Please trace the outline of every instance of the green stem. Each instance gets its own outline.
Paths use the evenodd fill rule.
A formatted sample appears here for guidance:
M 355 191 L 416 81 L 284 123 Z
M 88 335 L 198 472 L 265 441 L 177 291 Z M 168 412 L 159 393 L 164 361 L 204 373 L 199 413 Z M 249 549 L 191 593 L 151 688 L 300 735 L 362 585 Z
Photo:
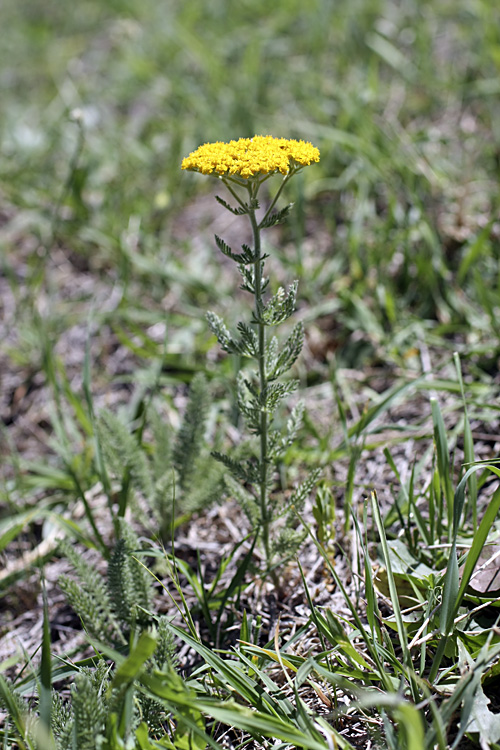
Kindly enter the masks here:
M 254 283 L 255 317 L 257 321 L 258 335 L 258 359 L 259 387 L 261 399 L 260 426 L 260 477 L 259 498 L 262 528 L 262 537 L 267 566 L 270 567 L 271 560 L 270 537 L 270 518 L 268 502 L 268 480 L 269 468 L 268 445 L 268 413 L 264 402 L 267 389 L 266 365 L 265 361 L 266 349 L 266 333 L 265 326 L 261 319 L 262 305 L 262 268 L 260 228 L 256 217 L 255 208 L 250 208 L 249 215 L 252 227 L 254 244 Z M 256 190 L 253 192 L 250 184 L 249 189 L 250 198 L 249 205 L 252 206 L 252 198 L 256 198 Z
M 223 180 L 223 181 L 226 187 L 230 192 L 233 196 L 239 205 L 244 208 L 245 204 L 244 203 L 233 188 L 231 186 L 229 183 L 230 182 L 227 178 Z M 238 184 L 240 183 L 235 183 Z
M 293 174 L 296 172 L 291 170 L 283 179 L 279 188 L 264 216 L 259 225 L 259 228 L 265 222 L 271 213 L 278 200 L 285 185 Z

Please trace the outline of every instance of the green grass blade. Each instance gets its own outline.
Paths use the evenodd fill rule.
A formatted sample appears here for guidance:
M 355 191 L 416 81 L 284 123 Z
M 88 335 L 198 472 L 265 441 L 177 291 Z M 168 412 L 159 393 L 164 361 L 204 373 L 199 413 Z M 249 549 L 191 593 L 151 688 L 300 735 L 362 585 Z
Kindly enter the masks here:
M 449 538 L 451 538 L 452 532 L 453 508 L 453 502 L 454 498 L 450 474 L 449 454 L 448 443 L 443 418 L 437 400 L 431 397 L 431 408 L 434 427 L 434 438 L 436 450 L 437 462 L 437 466 L 440 482 L 440 487 L 445 499 L 447 516 Z M 439 519 L 440 524 L 443 519 Z
M 26 727 L 25 716 L 21 710 L 15 695 L 2 675 L 0 673 L 0 698 L 7 711 L 8 715 L 13 723 L 17 731 L 17 741 L 21 750 L 25 750 L 27 747 L 32 748 L 32 744 L 26 734 Z M 27 744 L 23 741 L 26 739 Z
M 204 659 L 205 663 L 212 667 L 217 672 L 218 672 L 224 683 L 230 686 L 231 691 L 237 692 L 251 705 L 255 707 L 261 707 L 265 703 L 272 712 L 277 716 L 282 715 L 283 710 L 279 702 L 266 693 L 263 693 L 254 680 L 246 675 L 236 663 L 224 660 L 214 652 L 202 644 L 196 641 L 177 627 L 172 625 L 172 631 L 179 637 L 188 644 Z
M 448 635 L 452 630 L 453 623 L 473 573 L 476 564 L 499 512 L 500 508 L 500 487 L 496 491 L 487 507 L 480 525 L 473 538 L 464 567 L 460 584 L 456 548 L 456 540 L 458 532 L 458 523 L 455 529 L 448 567 L 444 578 L 442 611 L 440 617 L 440 628 L 445 637 L 441 639 L 430 672 L 429 679 L 432 683 L 436 676 L 445 651 Z M 485 469 L 490 471 L 500 478 L 500 469 L 489 463 L 477 463 L 467 471 L 458 486 L 455 495 L 455 516 L 460 517 L 465 500 L 465 492 L 469 476 L 473 473 Z
M 475 460 L 474 445 L 468 412 L 464 386 L 461 369 L 459 356 L 456 351 L 454 354 L 454 361 L 461 392 L 464 412 L 464 460 L 465 464 L 472 464 Z M 468 491 L 469 505 L 472 517 L 473 529 L 477 530 L 477 499 L 478 495 L 477 478 L 476 473 L 472 473 L 469 478 L 468 485 Z
M 372 511 L 379 536 L 382 549 L 382 553 L 386 570 L 391 602 L 393 607 L 396 623 L 399 641 L 403 657 L 403 663 L 408 671 L 407 677 L 409 677 L 415 700 L 417 697 L 417 691 L 411 675 L 412 669 L 411 655 L 408 646 L 408 642 L 406 630 L 403 620 L 400 607 L 397 589 L 393 574 L 389 550 L 382 517 L 381 516 L 376 492 L 372 491 L 371 495 L 372 505 Z
M 291 721 L 257 711 L 241 705 L 232 700 L 224 703 L 199 700 L 195 704 L 201 711 L 228 726 L 232 726 L 248 732 L 253 736 L 260 735 L 273 739 L 279 739 L 295 747 L 307 748 L 307 750 L 328 750 L 329 746 L 326 740 L 322 738 L 318 731 L 314 737 L 308 736 Z
M 456 539 L 453 539 L 446 571 L 444 578 L 443 587 L 442 602 L 440 614 L 440 630 L 443 635 L 447 635 L 451 627 L 458 604 L 457 606 L 459 587 L 459 569 L 457 556 Z
M 468 552 L 457 597 L 457 610 L 468 586 L 476 564 L 494 524 L 497 519 L 500 508 L 500 488 L 497 488 L 486 509 L 478 529 L 473 538 L 473 542 Z M 470 474 L 483 468 L 486 468 L 500 478 L 500 469 L 487 464 L 472 467 L 466 473 L 459 486 L 464 485 Z
M 119 665 L 114 674 L 110 689 L 117 688 L 130 684 L 141 674 L 145 663 L 153 654 L 157 645 L 157 638 L 155 634 L 147 631 L 143 631 L 140 636 L 135 646 L 134 645 L 126 659 Z
M 43 628 L 41 658 L 39 696 L 39 714 L 41 722 L 44 724 L 45 731 L 50 733 L 51 723 L 52 699 L 52 665 L 51 648 L 50 625 L 47 596 L 46 591 L 45 584 L 42 582 L 43 606 Z
M 381 648 L 379 644 L 373 640 L 371 634 L 366 630 L 355 605 L 352 601 L 328 555 L 316 539 L 311 529 L 299 513 L 297 516 L 308 533 L 325 562 L 331 575 L 335 581 L 336 585 L 341 592 L 354 620 L 355 625 L 358 629 L 360 636 L 364 641 L 369 652 L 376 665 L 378 676 L 386 690 L 393 691 L 394 687 L 389 676 L 384 668 L 380 653 Z
M 484 227 L 475 239 L 465 247 L 462 259 L 458 270 L 457 279 L 458 284 L 462 285 L 470 268 L 481 256 L 487 253 L 490 243 L 491 231 L 494 221 L 493 217 Z
M 12 516 L 7 519 L 5 524 L 8 528 L 2 533 L 0 533 L 0 552 L 2 552 L 25 528 L 37 514 L 37 512 L 30 509 L 27 513 L 12 517 Z M 16 521 L 17 518 L 21 518 L 23 520 Z

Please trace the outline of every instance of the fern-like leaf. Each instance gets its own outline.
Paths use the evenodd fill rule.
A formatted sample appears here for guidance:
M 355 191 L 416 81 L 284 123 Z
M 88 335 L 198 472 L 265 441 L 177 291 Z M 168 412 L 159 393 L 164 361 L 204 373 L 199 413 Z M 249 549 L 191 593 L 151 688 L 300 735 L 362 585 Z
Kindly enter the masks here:
M 236 461 L 225 455 L 217 451 L 213 451 L 211 454 L 215 459 L 223 464 L 231 473 L 234 477 L 246 483 L 253 484 L 260 480 L 260 473 L 258 465 L 249 460 L 244 463 Z
M 171 516 L 176 496 L 176 489 L 179 485 L 177 473 L 173 467 L 168 469 L 163 475 L 158 478 L 155 484 L 155 489 L 153 498 L 152 509 L 158 519 L 164 520 L 166 516 Z
M 260 223 L 259 228 L 265 228 L 272 227 L 285 221 L 289 214 L 294 204 L 290 203 L 280 210 L 269 215 Z
M 158 617 L 157 626 L 158 643 L 153 656 L 153 664 L 156 669 L 162 670 L 173 665 L 174 667 L 177 661 L 176 650 L 177 649 L 172 632 L 169 626 L 169 621 L 166 616 Z
M 108 565 L 108 585 L 109 593 L 115 615 L 119 619 L 128 625 L 132 623 L 134 619 L 133 613 L 134 607 L 134 586 L 129 564 L 129 555 L 125 540 L 119 539 L 116 544 Z
M 95 566 L 88 563 L 81 554 L 67 543 L 63 543 L 62 547 L 65 555 L 71 563 L 78 577 L 78 581 L 66 575 L 60 577 L 59 584 L 69 603 L 81 620 L 86 630 L 98 639 L 123 640 L 120 627 L 113 614 L 113 608 L 104 579 Z
M 275 295 L 258 311 L 257 316 L 254 312 L 254 322 L 261 323 L 267 326 L 276 326 L 291 316 L 295 310 L 298 285 L 298 281 L 294 281 L 289 287 L 287 293 L 281 286 L 277 291 Z
M 176 438 L 173 454 L 174 465 L 179 475 L 180 486 L 184 490 L 191 484 L 195 476 L 196 468 L 196 460 L 200 453 L 203 443 L 206 425 L 210 404 L 210 395 L 206 380 L 203 375 L 199 374 L 194 377 L 190 387 L 189 396 L 182 423 Z
M 242 206 L 236 208 L 232 206 L 222 198 L 216 195 L 215 198 L 220 205 L 221 205 L 233 214 L 237 216 L 240 216 L 248 214 L 250 210 L 250 206 L 246 204 Z
M 71 702 L 63 700 L 60 694 L 53 690 L 52 695 L 51 726 L 57 745 L 58 750 L 68 750 L 72 747 L 73 717 Z
M 115 415 L 107 410 L 101 410 L 98 417 L 97 426 L 104 455 L 112 472 L 119 477 L 123 475 L 124 469 L 129 471 L 131 481 L 135 489 L 151 499 L 154 489 L 153 480 L 145 454 L 135 436 L 130 433 L 126 425 Z
M 242 259 L 240 255 L 233 252 L 229 245 L 221 238 L 217 235 L 213 235 L 218 248 L 225 256 L 230 258 L 237 263 L 241 263 Z
M 125 519 L 120 519 L 120 530 L 121 538 L 126 542 L 126 550 L 129 557 L 128 561 L 133 585 L 133 593 L 132 593 L 134 604 L 145 610 L 149 610 L 152 605 L 153 597 L 152 578 L 146 569 L 136 558 L 140 557 L 141 553 L 139 540 L 137 536 Z M 149 623 L 149 618 L 146 614 L 146 622 Z M 142 616 L 138 620 L 143 621 Z
M 296 530 L 286 525 L 280 532 L 276 540 L 271 547 L 272 551 L 271 554 L 272 557 L 277 556 L 282 561 L 289 559 L 297 553 L 304 540 L 307 536 L 307 532 L 302 530 Z
M 97 600 L 92 593 L 84 589 L 81 584 L 68 576 L 62 575 L 59 580 L 59 585 L 72 609 L 77 613 L 85 628 L 92 636 L 104 640 L 111 639 L 110 626 L 114 621 L 110 604 L 108 608 L 102 606 L 102 601 Z M 119 628 L 115 626 L 114 636 L 118 636 Z
M 254 269 L 252 266 L 248 267 L 241 265 L 238 267 L 243 278 L 243 284 L 241 284 L 240 288 L 245 291 L 249 292 L 251 294 L 255 294 L 255 278 Z
M 265 359 L 266 375 L 268 380 L 274 379 L 275 375 L 274 375 L 276 368 L 279 356 L 280 356 L 279 349 L 278 340 L 276 336 L 272 336 L 267 343 Z
M 220 501 L 223 491 L 223 470 L 219 463 L 209 454 L 200 456 L 196 462 L 196 477 L 197 481 L 194 481 L 187 492 L 180 497 L 177 508 L 183 512 L 191 512 L 198 511 Z
M 259 394 L 250 382 L 244 375 L 242 371 L 239 371 L 237 379 L 237 398 L 239 410 L 244 417 L 249 428 L 252 432 L 259 433 L 260 429 L 261 407 Z M 250 392 L 251 398 L 247 397 Z
M 290 335 L 286 341 L 280 353 L 270 361 L 267 357 L 268 379 L 272 380 L 276 379 L 290 369 L 300 355 L 302 349 L 304 337 L 304 327 L 302 322 L 299 322 L 293 329 Z
M 135 558 L 138 553 L 139 540 L 124 520 L 120 524 L 121 537 L 116 544 L 108 566 L 108 588 L 113 610 L 118 618 L 129 626 L 137 622 L 143 625 L 148 624 L 149 619 L 148 611 L 150 607 L 152 597 L 151 578 L 143 567 Z
M 172 428 L 161 415 L 158 409 L 152 405 L 148 411 L 148 419 L 152 432 L 153 439 L 152 460 L 152 466 L 153 480 L 156 482 L 164 475 L 166 467 L 170 465 L 172 452 L 172 440 L 171 436 Z
M 249 246 L 245 244 L 242 245 L 243 253 L 234 253 L 230 247 L 224 240 L 217 235 L 214 235 L 215 241 L 218 248 L 222 253 L 240 265 L 247 265 L 255 262 L 256 258 L 255 254 Z
M 214 335 L 215 335 L 219 343 L 223 350 L 229 353 L 236 353 L 238 350 L 237 342 L 234 340 L 221 317 L 210 311 L 206 313 L 206 317 L 209 327 Z
M 292 410 L 290 416 L 287 421 L 286 435 L 283 441 L 283 447 L 285 448 L 291 445 L 295 440 L 298 432 L 302 425 L 305 408 L 304 402 L 301 399 Z
M 241 335 L 240 341 L 238 343 L 238 352 L 244 356 L 253 357 L 257 357 L 258 347 L 258 340 L 255 331 L 249 326 L 242 322 L 238 322 L 237 328 Z
M 80 579 L 80 586 L 91 594 L 95 601 L 99 603 L 106 616 L 109 616 L 111 609 L 105 582 L 101 574 L 96 567 L 87 561 L 81 553 L 77 550 L 66 540 L 61 543 L 60 548 L 64 555 L 69 561 Z
M 75 747 L 79 750 L 96 750 L 98 735 L 104 733 L 106 715 L 107 711 L 104 699 L 104 692 L 102 684 L 99 684 L 101 676 L 99 671 L 83 670 L 76 678 L 71 690 L 71 698 L 74 721 L 73 735 L 75 739 Z
M 265 391 L 262 395 L 262 406 L 270 413 L 274 412 L 284 398 L 285 398 L 297 389 L 299 384 L 297 380 L 293 380 L 283 383 L 269 383 Z
M 228 493 L 236 500 L 243 510 L 250 522 L 252 530 L 258 527 L 260 519 L 260 508 L 257 499 L 230 475 L 226 475 L 225 482 Z
M 294 520 L 295 516 L 295 512 L 302 512 L 305 502 L 310 495 L 317 484 L 321 473 L 321 469 L 314 469 L 309 475 L 293 492 L 288 502 L 290 510 L 288 512 L 288 518 L 290 522 Z

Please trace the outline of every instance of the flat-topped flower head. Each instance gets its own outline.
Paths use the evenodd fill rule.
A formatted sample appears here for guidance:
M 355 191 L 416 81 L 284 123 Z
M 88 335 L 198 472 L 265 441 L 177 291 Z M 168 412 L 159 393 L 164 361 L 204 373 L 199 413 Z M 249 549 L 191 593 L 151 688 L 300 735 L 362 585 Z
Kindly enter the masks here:
M 233 176 L 245 179 L 274 173 L 289 174 L 292 169 L 297 169 L 319 161 L 320 155 L 319 150 L 308 142 L 268 136 L 255 136 L 251 138 L 242 138 L 236 141 L 209 143 L 202 145 L 182 161 L 182 169 L 221 176 Z

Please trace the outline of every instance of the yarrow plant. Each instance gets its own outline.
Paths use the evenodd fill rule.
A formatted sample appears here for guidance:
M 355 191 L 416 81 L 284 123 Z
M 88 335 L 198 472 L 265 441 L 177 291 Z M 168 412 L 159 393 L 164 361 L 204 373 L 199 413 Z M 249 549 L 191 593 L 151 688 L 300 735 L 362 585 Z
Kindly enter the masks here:
M 241 371 L 238 376 L 237 391 L 239 408 L 251 433 L 259 437 L 259 455 L 243 461 L 218 453 L 214 454 L 228 469 L 233 478 L 230 482 L 231 488 L 247 514 L 264 550 L 267 572 L 274 571 L 279 564 L 297 549 L 302 537 L 295 529 L 295 510 L 299 511 L 316 483 L 317 473 L 312 474 L 293 492 L 287 503 L 271 494 L 273 486 L 273 466 L 294 439 L 302 420 L 304 407 L 301 402 L 292 410 L 284 431 L 277 430 L 274 425 L 274 416 L 283 399 L 297 388 L 297 380 L 280 381 L 281 377 L 291 368 L 301 352 L 304 335 L 303 323 L 298 322 L 280 348 L 277 336 L 268 337 L 267 331 L 289 318 L 295 310 L 298 281 L 294 281 L 286 291 L 280 287 L 274 295 L 265 295 L 270 281 L 264 275 L 264 263 L 267 256 L 262 252 L 261 231 L 280 223 L 288 216 L 292 203 L 275 212 L 276 204 L 285 186 L 294 175 L 307 166 L 319 161 L 319 150 L 308 142 L 265 136 L 256 136 L 227 142 L 205 143 L 183 160 L 181 168 L 218 177 L 228 189 L 237 205 L 233 206 L 217 195 L 218 202 L 234 215 L 248 217 L 252 227 L 253 247 L 242 244 L 241 252 L 235 253 L 218 235 L 214 238 L 220 251 L 236 263 L 243 280 L 242 289 L 253 295 L 253 309 L 250 325 L 244 322 L 237 323 L 237 333 L 231 332 L 220 317 L 211 311 L 207 315 L 208 323 L 223 349 L 254 360 L 257 368 L 253 372 Z M 259 192 L 263 183 L 276 174 L 283 179 L 262 218 L 258 218 Z M 272 535 L 271 528 L 281 518 L 281 527 L 278 535 Z

